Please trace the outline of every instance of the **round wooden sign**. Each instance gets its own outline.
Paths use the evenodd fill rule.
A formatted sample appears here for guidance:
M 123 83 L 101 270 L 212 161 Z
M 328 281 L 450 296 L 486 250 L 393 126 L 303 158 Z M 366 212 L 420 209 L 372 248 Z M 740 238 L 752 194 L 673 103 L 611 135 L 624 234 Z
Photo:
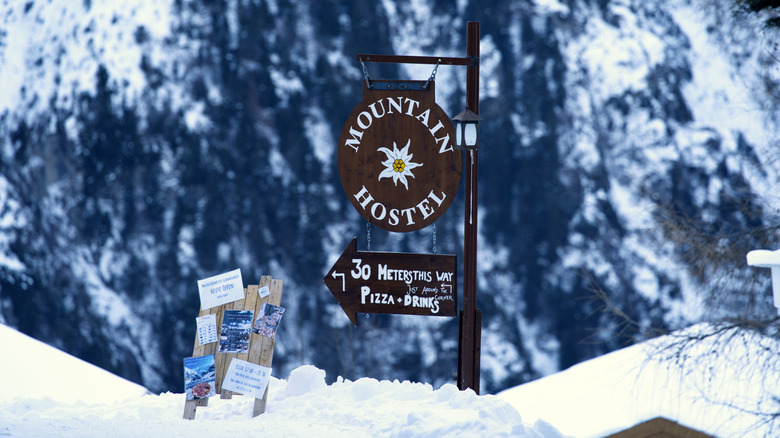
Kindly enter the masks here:
M 387 231 L 406 232 L 422 229 L 435 221 L 447 210 L 457 193 L 462 173 L 462 157 L 460 151 L 454 149 L 454 128 L 448 116 L 435 102 L 434 82 L 430 81 L 426 90 L 424 81 L 382 81 L 374 80 L 370 89 L 364 83 L 363 100 L 352 112 L 343 127 L 339 143 L 338 162 L 340 179 L 347 196 L 358 212 L 369 222 Z

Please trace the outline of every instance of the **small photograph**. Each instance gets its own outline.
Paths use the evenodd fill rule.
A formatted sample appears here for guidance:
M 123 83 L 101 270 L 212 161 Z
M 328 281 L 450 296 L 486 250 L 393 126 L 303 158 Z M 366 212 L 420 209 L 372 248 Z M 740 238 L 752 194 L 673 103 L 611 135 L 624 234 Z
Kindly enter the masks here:
M 254 312 L 250 310 L 246 311 L 236 310 L 225 310 L 224 312 L 220 335 L 220 342 L 219 353 L 244 353 L 248 352 L 250 336 L 250 332 L 252 328 L 252 321 Z
M 184 358 L 184 380 L 186 399 L 191 400 L 209 397 L 216 395 L 216 376 L 214 355 L 208 355 L 206 356 Z
M 285 310 L 285 308 L 264 302 L 259 315 L 253 327 L 253 332 L 270 338 L 274 337 L 283 314 Z

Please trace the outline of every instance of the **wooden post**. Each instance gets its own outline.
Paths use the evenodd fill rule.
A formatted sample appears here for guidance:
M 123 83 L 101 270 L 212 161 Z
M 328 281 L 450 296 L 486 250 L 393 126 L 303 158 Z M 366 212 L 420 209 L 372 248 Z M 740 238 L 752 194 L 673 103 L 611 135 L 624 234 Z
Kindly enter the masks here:
M 192 357 L 199 357 L 217 353 L 218 342 L 200 345 L 199 339 L 196 333 Z M 195 419 L 196 411 L 197 406 L 208 406 L 208 398 L 200 398 L 202 399 L 186 400 L 183 418 L 186 419 Z M 217 327 L 220 327 L 221 322 L 222 312 L 218 312 L 219 307 L 214 307 L 206 310 L 201 309 L 198 316 L 204 316 L 208 314 L 216 314 L 217 323 Z
M 221 399 L 232 399 L 232 391 L 221 389 L 225 374 L 233 358 L 241 359 L 246 361 L 249 353 L 219 353 L 215 355 L 216 383 L 216 392 L 220 394 Z M 245 295 L 245 299 L 236 301 L 220 306 L 222 316 L 225 310 L 253 310 L 253 322 L 257 315 L 257 311 L 254 308 L 254 298 L 250 308 L 251 286 L 244 290 Z M 221 330 L 222 324 L 221 318 L 218 318 L 218 323 L 217 327 Z M 255 285 L 254 290 L 256 296 L 257 288 Z
M 275 344 L 275 337 L 271 338 L 257 334 L 253 332 L 250 339 L 250 344 L 247 361 L 271 368 L 272 364 L 273 352 Z M 279 279 L 273 279 L 269 276 L 265 276 L 261 278 L 261 284 L 265 284 L 269 285 L 270 295 L 260 300 L 256 291 L 254 296 L 258 296 L 258 304 L 255 311 L 257 315 L 262 308 L 262 303 L 266 302 L 275 305 L 279 307 L 281 300 L 283 281 Z M 252 417 L 256 416 L 265 412 L 268 394 L 268 387 L 267 387 L 262 399 L 255 399 Z

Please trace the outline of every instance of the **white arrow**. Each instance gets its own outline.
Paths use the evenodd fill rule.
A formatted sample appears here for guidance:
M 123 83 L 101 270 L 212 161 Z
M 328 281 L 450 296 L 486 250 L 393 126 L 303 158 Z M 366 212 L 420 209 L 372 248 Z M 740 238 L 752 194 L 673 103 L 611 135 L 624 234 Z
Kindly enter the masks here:
M 342 292 L 345 292 L 345 274 L 343 273 L 338 273 L 334 270 L 332 274 L 332 276 L 334 279 L 338 276 L 341 276 L 342 280 Z

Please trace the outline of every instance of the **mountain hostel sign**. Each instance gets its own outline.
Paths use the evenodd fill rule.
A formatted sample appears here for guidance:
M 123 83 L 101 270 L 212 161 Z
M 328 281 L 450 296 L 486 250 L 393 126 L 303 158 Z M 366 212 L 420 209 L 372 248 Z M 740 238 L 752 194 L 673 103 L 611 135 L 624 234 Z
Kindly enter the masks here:
M 435 102 L 434 81 L 390 81 L 372 80 L 370 86 L 364 83 L 362 102 L 354 108 L 343 127 L 338 148 L 338 165 L 340 178 L 347 197 L 359 213 L 370 223 L 388 231 L 407 232 L 421 229 L 433 223 L 447 210 L 457 193 L 462 171 L 462 157 L 460 151 L 454 149 L 454 128 L 448 116 Z

